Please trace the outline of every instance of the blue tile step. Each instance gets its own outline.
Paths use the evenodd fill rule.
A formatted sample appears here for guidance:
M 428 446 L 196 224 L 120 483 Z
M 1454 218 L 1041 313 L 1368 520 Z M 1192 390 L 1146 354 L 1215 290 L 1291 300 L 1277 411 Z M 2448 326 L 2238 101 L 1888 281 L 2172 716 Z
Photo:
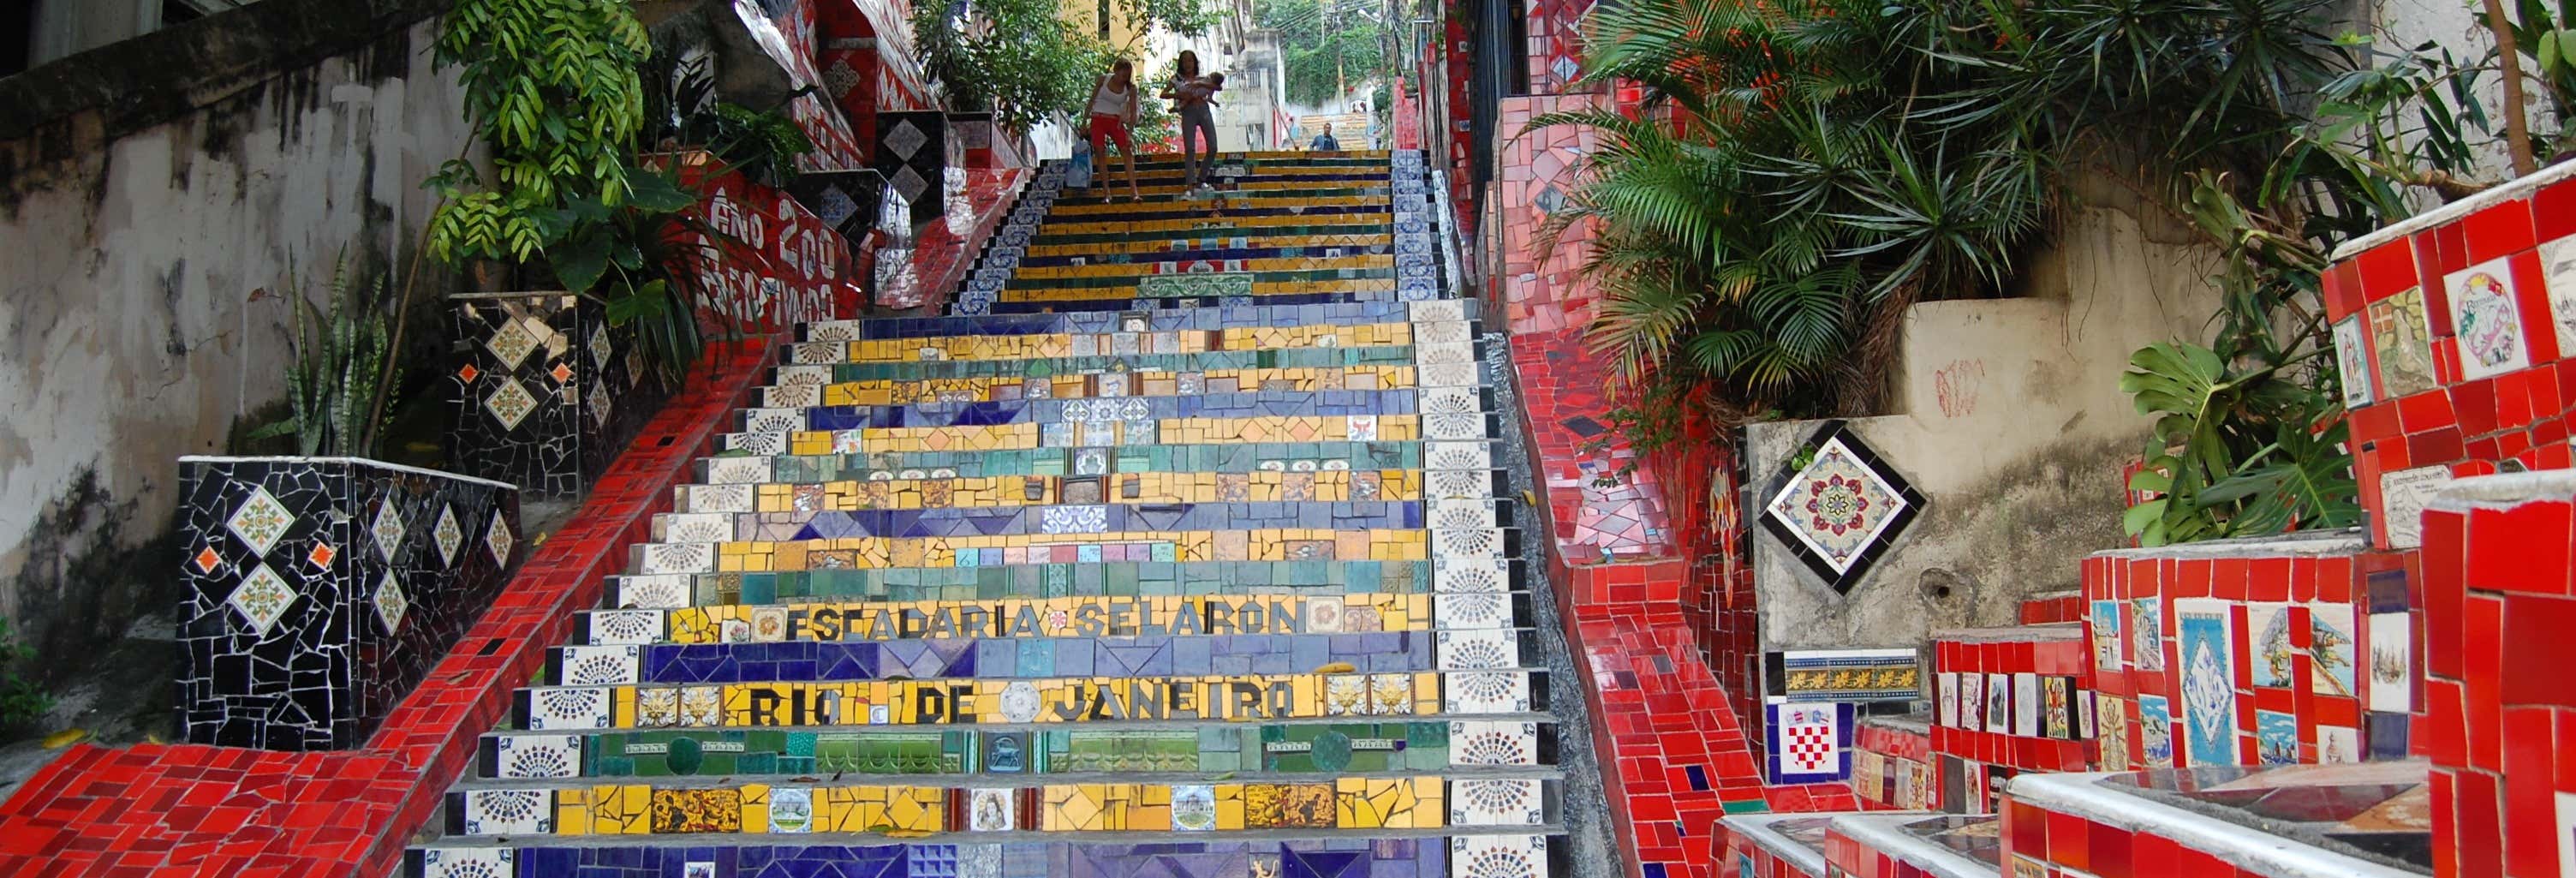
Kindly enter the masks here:
M 1076 374 L 1112 374 L 1153 371 L 1168 372 L 1255 368 L 1335 367 L 1359 365 L 1416 363 L 1413 345 L 1346 346 L 1186 353 L 1122 354 L 1014 360 L 957 360 L 855 363 L 844 362 L 845 354 L 832 351 L 838 344 L 826 343 L 819 348 L 805 345 L 792 346 L 790 357 L 802 351 L 816 360 L 790 364 L 829 366 L 831 382 L 878 380 L 915 380 L 955 377 L 1037 377 Z
M 912 481 L 931 479 L 1019 476 L 1105 475 L 1112 473 L 1172 472 L 1245 473 L 1266 470 L 1284 471 L 1425 469 L 1458 470 L 1491 468 L 1490 440 L 1266 443 L 1125 449 L 1039 448 L 1012 452 L 942 451 L 797 455 L 739 455 L 698 459 L 694 477 L 699 488 L 771 483 L 800 484 L 862 480 Z M 752 507 L 693 506 L 685 485 L 676 511 L 747 511 Z
M 1534 833 L 1447 834 L 1429 831 L 1380 831 L 1364 834 L 1270 831 L 1262 838 L 1135 833 L 1126 838 L 1105 838 L 904 843 L 869 835 L 775 835 L 691 836 L 686 844 L 638 846 L 628 837 L 551 838 L 536 846 L 523 841 L 445 841 L 407 851 L 402 878 L 1238 878 L 1538 878 L 1567 873 L 1560 827 Z
M 1477 388 L 1397 389 L 1376 390 L 1271 390 L 1183 393 L 1173 395 L 1059 399 L 1051 398 L 989 402 L 939 402 L 891 405 L 831 405 L 737 409 L 731 416 L 734 432 L 756 433 L 908 427 L 981 426 L 1027 423 L 1049 424 L 1148 418 L 1233 418 L 1267 416 L 1360 415 L 1405 415 L 1428 411 L 1446 413 L 1480 412 L 1493 410 L 1491 392 Z
M 1209 596 L 1420 595 L 1438 593 L 1504 594 L 1529 587 L 1520 558 L 1475 560 L 1144 561 L 1111 561 L 806 570 L 764 572 L 619 574 L 608 579 L 609 610 L 675 611 L 693 607 L 784 604 L 820 601 L 1011 601 L 1065 598 L 1119 598 Z
M 1423 321 L 1428 319 L 1477 320 L 1477 302 L 1452 299 L 1459 307 L 1454 315 L 1444 311 L 1435 317 L 1424 317 L 1423 303 L 1369 302 L 1327 306 L 1263 305 L 1146 311 L 1130 314 L 1091 312 L 1049 315 L 966 315 L 838 320 L 797 325 L 795 341 L 843 341 L 897 338 L 927 338 L 968 335 L 1103 334 L 1118 332 L 1161 332 L 1329 324 L 1364 324 Z

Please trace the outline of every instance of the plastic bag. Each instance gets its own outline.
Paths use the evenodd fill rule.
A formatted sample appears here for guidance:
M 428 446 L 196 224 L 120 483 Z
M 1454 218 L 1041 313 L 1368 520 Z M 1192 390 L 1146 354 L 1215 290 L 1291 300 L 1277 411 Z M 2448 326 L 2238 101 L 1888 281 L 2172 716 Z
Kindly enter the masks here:
M 1091 185 L 1092 171 L 1092 156 L 1087 143 L 1077 142 L 1074 147 L 1066 179 L 1066 186 L 1073 188 L 1087 188 Z

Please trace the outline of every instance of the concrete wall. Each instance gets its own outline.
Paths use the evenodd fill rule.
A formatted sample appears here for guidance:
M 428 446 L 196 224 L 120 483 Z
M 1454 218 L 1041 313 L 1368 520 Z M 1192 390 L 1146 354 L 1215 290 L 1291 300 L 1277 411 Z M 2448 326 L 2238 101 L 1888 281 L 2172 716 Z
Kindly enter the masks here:
M 1940 629 L 2015 624 L 2023 597 L 2080 585 L 2078 563 L 2087 553 L 2123 546 L 2121 464 L 2141 449 L 2149 423 L 2116 386 L 2129 354 L 2152 341 L 2203 338 L 2220 300 L 2204 278 L 2216 271 L 2215 256 L 2161 222 L 2145 229 L 2129 210 L 2096 207 L 2077 211 L 2031 268 L 2027 298 L 1939 301 L 1914 305 L 1907 314 L 1886 416 L 1854 420 L 1852 429 L 1928 498 L 1928 506 L 1883 559 L 1844 596 L 1807 570 L 1775 536 L 1758 528 L 1752 543 L 1764 649 L 1914 645 Z M 1747 427 L 1748 514 L 1756 514 L 1781 486 L 1787 462 L 1818 427 L 1816 422 L 1781 422 Z
M 140 613 L 165 611 L 164 592 L 176 579 L 177 547 L 155 541 L 169 529 L 179 454 L 220 453 L 237 418 L 283 395 L 290 269 L 321 285 L 340 250 L 380 266 L 408 256 L 434 200 L 417 184 L 470 140 L 453 77 L 430 69 L 434 0 L 270 0 L 73 57 L 0 81 L 0 316 L 0 543 L 0 613 L 51 657 L 78 658 L 92 638 L 113 637 Z M 413 324 L 415 336 L 442 330 Z M 48 661 L 56 674 L 73 662 Z

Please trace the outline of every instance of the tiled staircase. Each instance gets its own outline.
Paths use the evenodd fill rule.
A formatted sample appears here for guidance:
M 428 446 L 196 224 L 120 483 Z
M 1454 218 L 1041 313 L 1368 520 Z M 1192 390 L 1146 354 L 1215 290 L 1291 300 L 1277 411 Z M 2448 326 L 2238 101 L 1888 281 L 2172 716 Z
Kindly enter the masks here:
M 1441 298 L 1419 156 L 1347 153 L 1231 156 L 1219 200 L 1181 201 L 1173 162 L 1148 160 L 1145 204 L 1115 204 L 1061 187 L 1061 167 L 1044 169 L 988 249 L 951 316 L 808 324 L 740 420 L 607 590 L 612 605 L 589 612 L 447 800 L 441 836 L 412 850 L 406 871 L 417 878 L 782 878 L 889 876 L 1504 878 L 1549 876 L 1560 805 L 1554 739 L 1492 442 L 1498 434 L 1471 302 Z

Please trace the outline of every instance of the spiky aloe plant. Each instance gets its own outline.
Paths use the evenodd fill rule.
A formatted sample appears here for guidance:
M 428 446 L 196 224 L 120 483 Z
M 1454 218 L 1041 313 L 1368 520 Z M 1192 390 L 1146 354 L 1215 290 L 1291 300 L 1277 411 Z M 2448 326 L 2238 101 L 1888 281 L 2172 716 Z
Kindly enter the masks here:
M 290 417 L 250 434 L 255 439 L 294 434 L 300 454 L 369 457 L 375 453 L 377 435 L 370 421 L 383 386 L 384 365 L 390 351 L 384 277 L 369 283 L 354 281 L 345 254 L 336 266 L 325 298 L 331 310 L 327 314 L 299 292 L 292 295 L 290 326 L 295 359 L 288 370 Z M 290 276 L 289 289 L 302 287 Z

